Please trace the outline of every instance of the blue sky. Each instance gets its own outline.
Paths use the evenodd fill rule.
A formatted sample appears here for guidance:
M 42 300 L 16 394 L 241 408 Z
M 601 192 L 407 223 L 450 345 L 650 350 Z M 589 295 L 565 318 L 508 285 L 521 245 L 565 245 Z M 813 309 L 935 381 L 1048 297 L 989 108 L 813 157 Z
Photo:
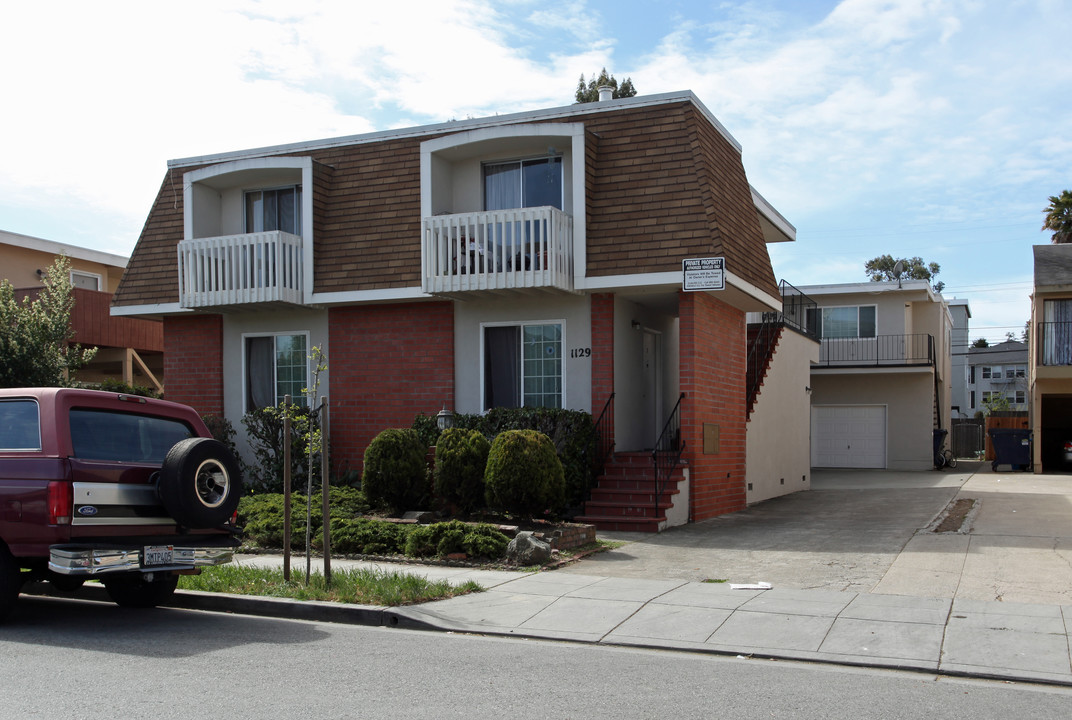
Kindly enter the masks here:
M 798 242 L 771 248 L 776 276 L 797 285 L 863 281 L 865 260 L 884 253 L 939 262 L 947 296 L 970 300 L 973 336 L 998 340 L 1021 329 L 1028 316 L 1032 265 L 1030 245 L 1050 242 L 1040 229 L 1047 197 L 1072 186 L 1072 68 L 1066 48 L 1072 5 L 1064 0 L 653 1 L 455 0 L 371 2 L 193 1 L 178 4 L 53 2 L 8 4 L 0 13 L 5 28 L 0 89 L 5 100 L 0 141 L 0 229 L 121 254 L 131 252 L 166 170 L 167 159 L 570 104 L 578 78 L 606 68 L 620 79 L 629 75 L 641 94 L 691 89 L 741 143 L 749 181 L 798 228 Z

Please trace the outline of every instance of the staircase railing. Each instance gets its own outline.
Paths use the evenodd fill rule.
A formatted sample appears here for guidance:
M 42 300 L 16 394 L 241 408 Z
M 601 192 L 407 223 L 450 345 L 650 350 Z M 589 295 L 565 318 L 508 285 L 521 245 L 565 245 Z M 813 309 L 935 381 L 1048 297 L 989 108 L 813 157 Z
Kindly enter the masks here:
M 770 349 L 781 328 L 781 321 L 779 313 L 763 313 L 763 320 L 749 346 L 746 364 L 746 399 L 750 410 L 757 396 L 759 387 L 763 379 L 766 364 L 769 360 Z
M 612 391 L 595 423 L 596 436 L 595 478 L 602 475 L 606 460 L 613 451 L 615 444 L 611 429 L 611 421 L 613 417 L 613 402 L 616 394 Z
M 681 434 L 680 411 L 682 401 L 685 397 L 685 393 L 681 393 L 658 439 L 652 452 L 652 456 L 655 478 L 655 503 L 657 512 L 662 506 L 662 495 L 666 483 L 679 463 L 686 444 Z

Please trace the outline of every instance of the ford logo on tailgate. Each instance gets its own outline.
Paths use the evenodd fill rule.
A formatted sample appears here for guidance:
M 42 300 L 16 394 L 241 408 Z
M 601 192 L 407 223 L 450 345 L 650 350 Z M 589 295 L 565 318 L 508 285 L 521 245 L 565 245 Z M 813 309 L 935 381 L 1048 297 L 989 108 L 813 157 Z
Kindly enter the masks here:
M 98 514 L 98 510 L 95 506 L 89 505 L 78 506 L 77 511 L 79 515 L 89 517 L 94 516 Z

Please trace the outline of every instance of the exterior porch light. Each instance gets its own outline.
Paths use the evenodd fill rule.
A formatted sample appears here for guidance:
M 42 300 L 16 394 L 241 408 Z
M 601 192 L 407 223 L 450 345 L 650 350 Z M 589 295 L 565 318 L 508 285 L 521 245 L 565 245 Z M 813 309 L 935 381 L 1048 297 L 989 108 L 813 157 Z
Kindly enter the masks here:
M 439 430 L 442 431 L 453 427 L 454 423 L 454 414 L 444 407 L 436 416 L 436 423 Z

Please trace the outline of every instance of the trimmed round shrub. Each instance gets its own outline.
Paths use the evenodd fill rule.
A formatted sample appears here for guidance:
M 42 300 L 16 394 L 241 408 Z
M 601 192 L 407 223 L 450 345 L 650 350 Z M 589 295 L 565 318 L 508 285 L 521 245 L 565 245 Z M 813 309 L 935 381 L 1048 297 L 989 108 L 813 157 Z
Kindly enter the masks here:
M 535 430 L 508 430 L 499 434 L 492 443 L 485 472 L 486 500 L 491 509 L 502 509 L 520 516 L 536 516 L 556 512 L 563 506 L 565 485 L 563 466 L 549 437 Z
M 488 440 L 478 431 L 451 427 L 443 432 L 437 442 L 435 456 L 434 486 L 436 495 L 452 503 L 465 513 L 483 506 L 485 493 L 484 474 L 490 447 Z
M 415 508 L 425 501 L 428 494 L 427 449 L 419 439 L 417 433 L 411 429 L 396 429 L 391 428 L 383 431 L 371 441 L 364 454 L 364 470 L 362 476 L 362 491 L 370 504 L 396 514 Z

